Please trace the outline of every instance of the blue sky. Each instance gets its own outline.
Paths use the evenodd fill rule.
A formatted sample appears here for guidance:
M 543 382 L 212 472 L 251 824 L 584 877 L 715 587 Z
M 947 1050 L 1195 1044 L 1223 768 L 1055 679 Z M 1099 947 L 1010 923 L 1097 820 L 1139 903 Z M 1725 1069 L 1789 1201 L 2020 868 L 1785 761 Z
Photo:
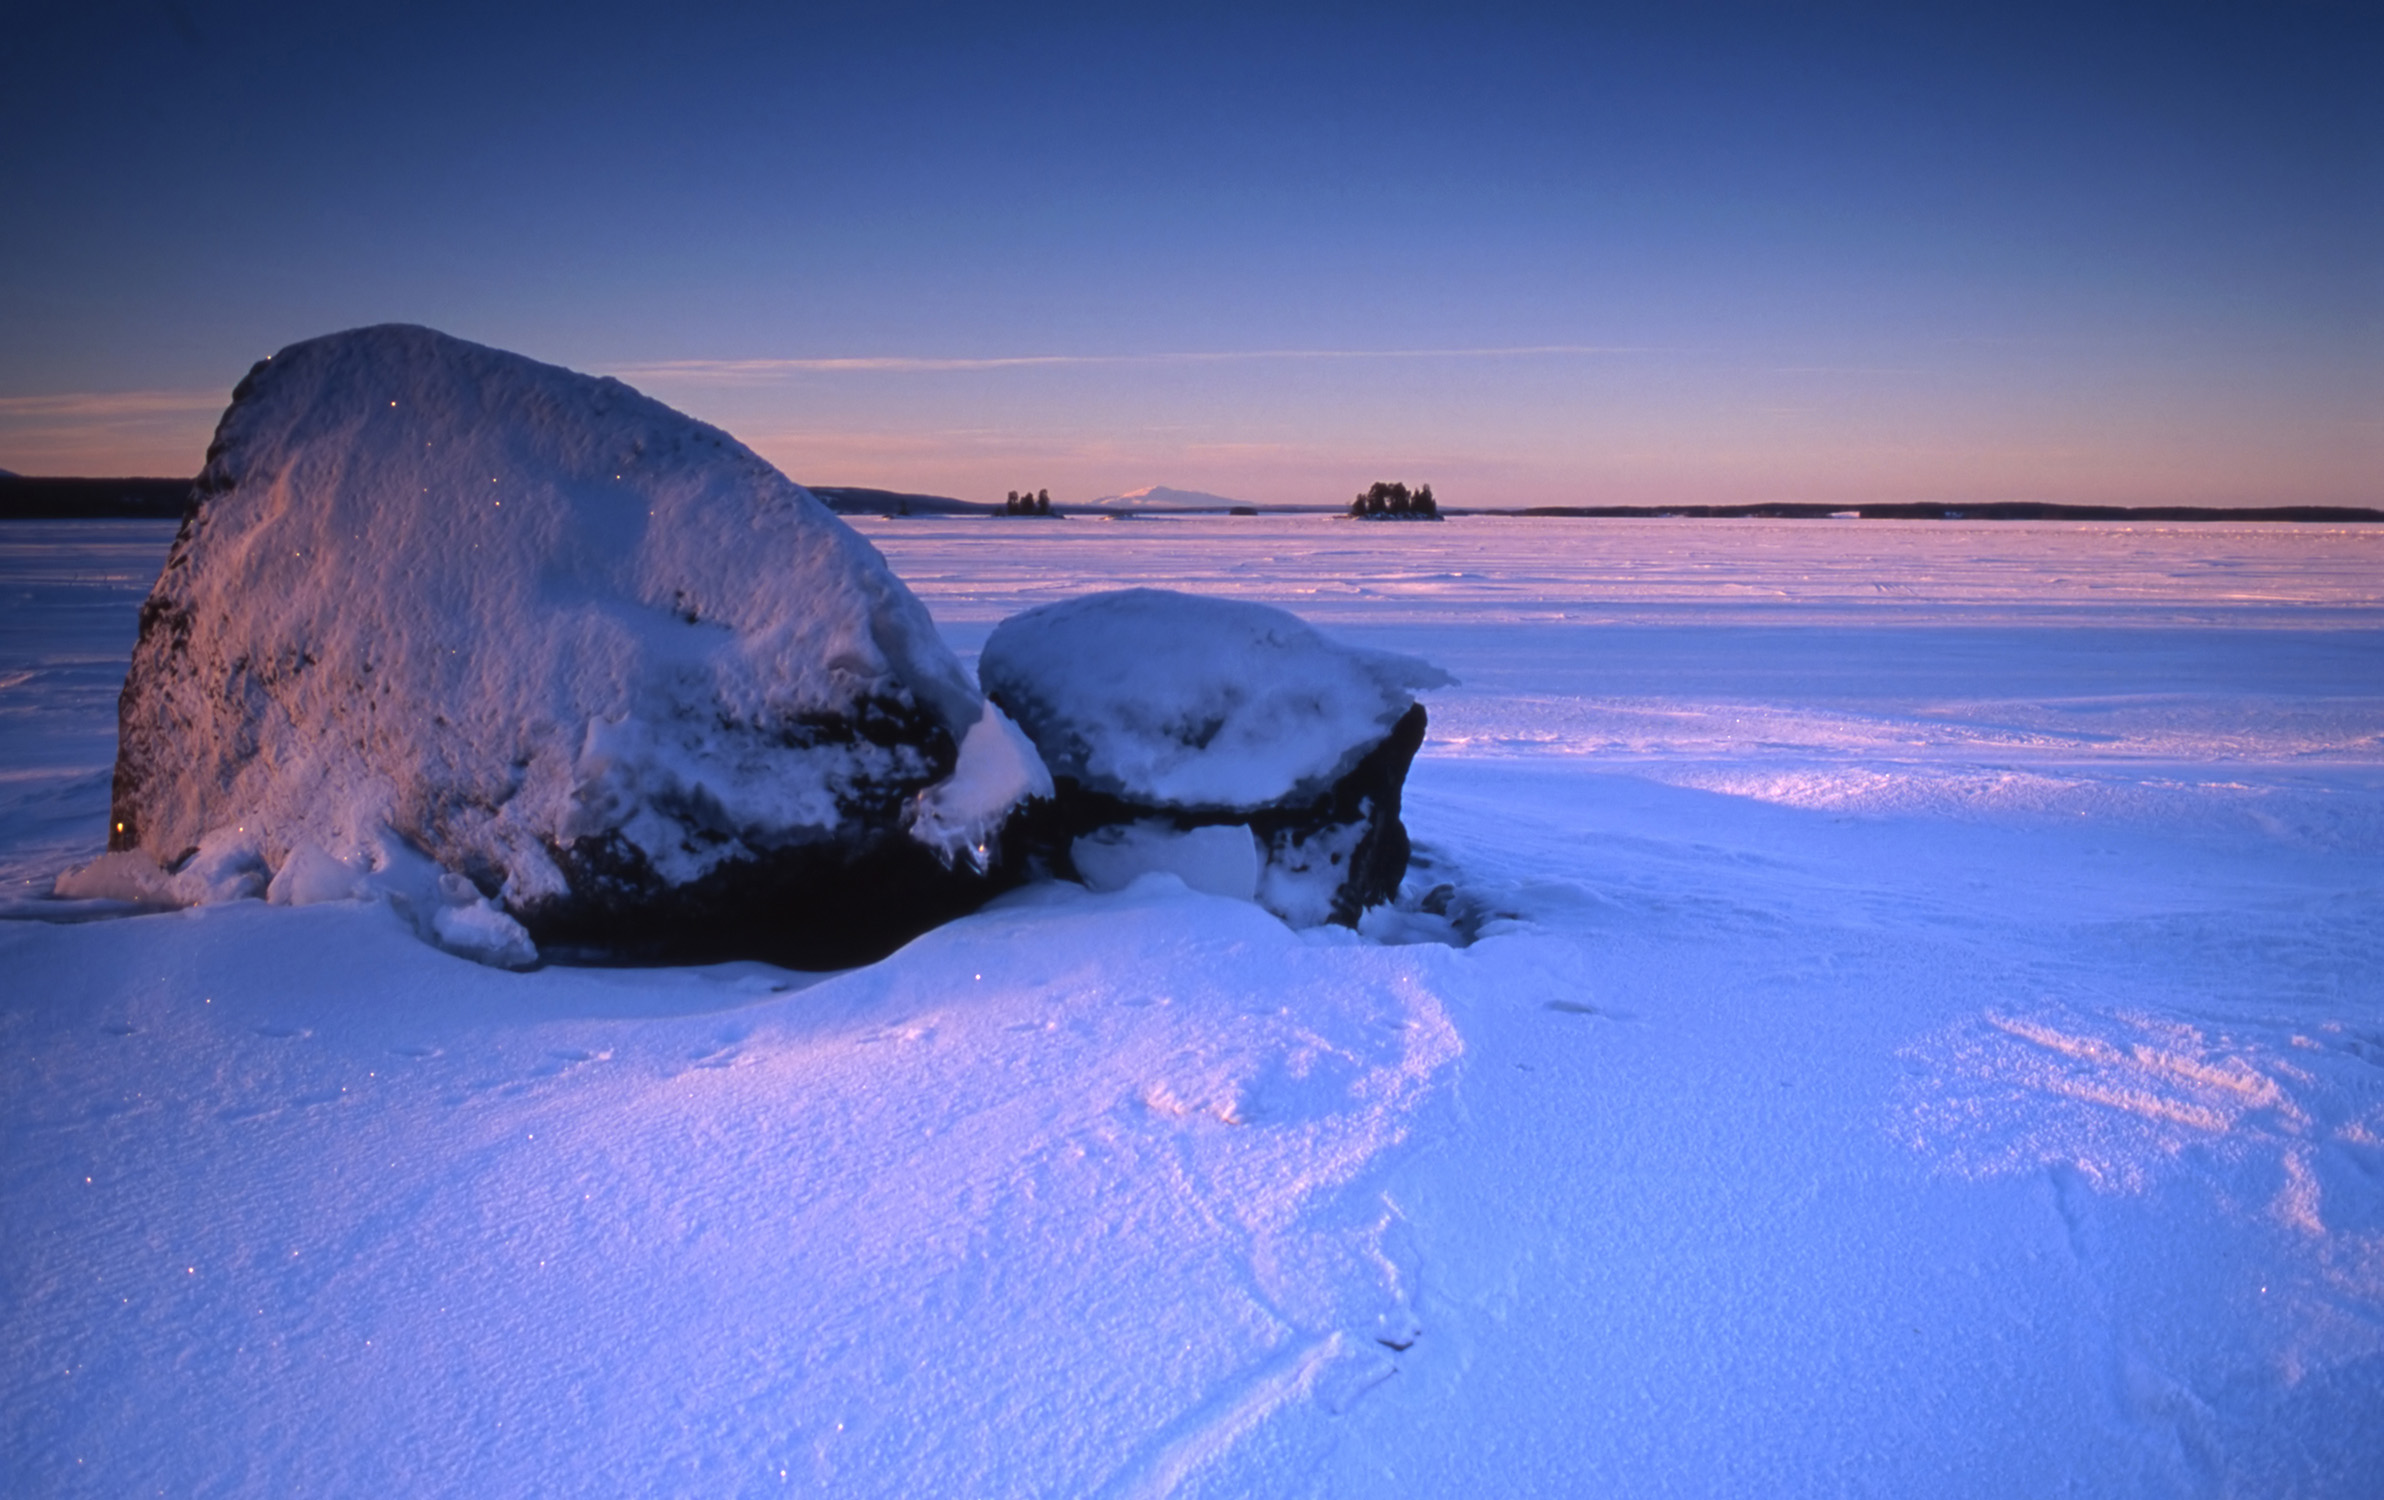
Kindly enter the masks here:
M 1268 501 L 1330 503 L 1379 476 L 1431 481 L 1452 504 L 2015 498 L 2138 503 L 2384 502 L 2384 27 L 2372 6 L 1998 6 L 1923 18 L 1902 7 L 1696 5 L 1504 9 L 746 8 L 403 6 L 372 16 L 310 6 L 44 3 L 9 9 L 15 77 L 0 113 L 0 466 L 24 472 L 193 472 L 229 387 L 255 358 L 302 337 L 369 322 L 409 321 L 624 379 L 734 432 L 799 479 L 987 495 L 1041 486 L 1066 500 L 1157 482 Z

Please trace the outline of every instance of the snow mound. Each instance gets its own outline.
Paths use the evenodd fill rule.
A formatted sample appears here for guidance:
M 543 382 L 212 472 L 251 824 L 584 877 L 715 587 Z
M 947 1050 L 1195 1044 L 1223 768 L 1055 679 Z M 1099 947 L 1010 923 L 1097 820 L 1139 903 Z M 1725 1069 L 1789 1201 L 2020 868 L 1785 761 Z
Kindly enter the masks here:
M 86 871 L 82 885 L 120 884 L 173 900 L 344 889 L 333 868 L 385 869 L 392 831 L 474 892 L 426 930 L 465 951 L 527 953 L 502 924 L 517 920 L 533 936 L 632 957 L 747 953 L 796 961 L 882 950 L 993 890 L 994 838 L 1011 805 L 1043 784 L 1031 751 L 991 713 L 921 606 L 867 542 L 740 443 L 624 386 L 412 327 L 382 325 L 299 343 L 252 369 L 221 423 L 190 515 L 147 605 L 121 704 L 111 849 L 145 855 L 158 873 Z M 184 881 L 198 849 L 214 874 Z
M 1115 495 L 1105 496 L 1089 502 L 1088 508 L 1100 510 L 1158 510 L 1181 509 L 1206 510 L 1225 509 L 1249 503 L 1211 493 L 1153 485 Z
M 1464 1059 L 1450 992 L 1459 954 L 1306 942 L 1252 908 L 1154 882 L 1117 896 L 1031 886 L 872 965 L 813 983 L 754 963 L 639 973 L 478 970 L 419 947 L 372 908 L 232 906 L 110 924 L 0 923 L 0 1140 L 39 1141 L 0 1172 L 0 1280 L 18 1299 L 0 1326 L 0 1494 L 559 1495 L 636 1491 L 663 1495 L 1072 1496 L 1147 1494 L 1385 1394 L 1433 1352 L 1406 1227 L 1386 1198 L 1388 1176 L 1436 1126 Z
M 1449 684 L 1447 674 L 1415 658 L 1336 644 L 1287 611 L 1247 602 L 1140 589 L 1092 595 L 1027 611 L 998 625 L 984 648 L 978 670 L 987 693 L 1024 727 L 1055 773 L 1094 791 L 1141 803 L 1190 811 L 1247 812 L 1321 794 L 1356 765 L 1414 705 L 1414 691 Z

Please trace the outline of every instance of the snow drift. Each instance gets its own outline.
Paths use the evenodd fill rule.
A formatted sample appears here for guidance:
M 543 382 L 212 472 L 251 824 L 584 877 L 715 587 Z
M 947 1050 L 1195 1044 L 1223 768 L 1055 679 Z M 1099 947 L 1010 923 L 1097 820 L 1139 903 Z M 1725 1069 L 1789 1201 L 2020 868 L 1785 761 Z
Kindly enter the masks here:
M 864 969 L 816 983 L 763 965 L 503 973 L 426 949 L 375 906 L 238 903 L 97 923 L 43 895 L 60 864 L 98 852 L 124 667 L 170 524 L 14 522 L 0 540 L 0 1495 L 578 1494 L 1091 1495 L 2245 1495 L 2374 1500 L 2384 1452 L 2384 530 L 2369 528 L 1454 519 L 1420 573 L 1409 533 L 1319 517 L 1024 529 L 989 548 L 981 520 L 860 522 L 964 656 L 1022 608 L 1133 581 L 1285 604 L 1339 639 L 1427 655 L 1466 681 L 1436 693 L 1405 817 L 1435 869 L 1491 912 L 1470 947 L 1387 946 L 1144 878 L 1114 895 L 1030 885 Z
M 1426 717 L 1413 692 L 1449 683 L 1447 675 L 1416 658 L 1338 645 L 1285 610 L 1145 588 L 1088 596 L 1031 610 L 1001 623 L 987 642 L 978 668 L 987 692 L 1033 740 L 1055 778 L 1074 868 L 1096 887 L 1111 888 L 1146 870 L 1165 869 L 1199 889 L 1255 897 L 1294 925 L 1344 922 L 1395 895 L 1410 851 L 1399 817 L 1401 785 L 1423 737 Z M 1245 859 L 1212 830 L 1246 827 L 1254 847 Z
M 1013 809 L 1049 783 L 1030 746 L 980 696 L 920 605 L 867 542 L 741 444 L 626 387 L 413 327 L 383 325 L 299 343 L 252 369 L 222 420 L 189 515 L 146 607 L 121 701 L 110 857 L 61 879 L 61 893 L 189 902 L 266 893 L 292 901 L 351 894 L 376 881 L 411 908 L 426 934 L 480 957 L 521 962 L 531 939 L 628 959 L 746 955 L 814 965 L 866 958 L 985 898 L 1007 879 L 998 836 Z

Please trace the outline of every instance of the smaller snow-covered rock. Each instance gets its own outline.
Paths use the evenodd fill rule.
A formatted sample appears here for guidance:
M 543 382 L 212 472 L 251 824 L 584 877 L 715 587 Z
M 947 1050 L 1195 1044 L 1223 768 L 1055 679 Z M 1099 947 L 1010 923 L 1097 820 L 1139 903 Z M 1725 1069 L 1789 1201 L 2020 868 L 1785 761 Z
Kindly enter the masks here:
M 1414 707 L 1414 691 L 1448 684 L 1447 674 L 1414 658 L 1336 644 L 1286 610 L 1148 588 L 1092 595 L 1031 610 L 1001 622 L 985 646 L 978 672 L 986 690 L 1030 736 L 1052 772 L 1086 790 L 1184 812 L 1249 813 L 1316 798 L 1344 776 Z
M 1413 658 L 1337 644 L 1286 611 L 1256 604 L 1140 589 L 1095 595 L 1028 611 L 997 626 L 982 653 L 978 672 L 988 695 L 1017 721 L 1050 768 L 1076 871 L 1098 887 L 1154 868 L 1228 884 L 1222 842 L 1178 843 L 1180 835 L 1206 828 L 1247 829 L 1259 857 L 1254 890 L 1257 900 L 1295 925 L 1354 922 L 1359 912 L 1396 894 L 1409 846 L 1399 815 L 1404 776 L 1423 738 L 1425 714 L 1414 692 L 1450 682 L 1445 673 Z

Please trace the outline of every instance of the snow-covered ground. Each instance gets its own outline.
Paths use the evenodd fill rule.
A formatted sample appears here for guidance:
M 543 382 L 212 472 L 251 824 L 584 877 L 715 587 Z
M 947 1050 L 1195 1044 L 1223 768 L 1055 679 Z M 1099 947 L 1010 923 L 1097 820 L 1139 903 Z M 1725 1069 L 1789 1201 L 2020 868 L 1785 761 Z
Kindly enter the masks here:
M 1002 617 L 1077 592 L 1147 584 L 1281 603 L 1341 638 L 1446 667 L 1406 812 L 1430 871 L 1494 916 L 1470 948 L 1289 931 L 1258 908 L 1151 880 L 1114 894 L 1029 889 L 863 970 L 825 978 L 764 968 L 499 973 L 436 952 L 380 907 L 235 905 L 79 925 L 0 921 L 0 1489 L 11 1493 L 1698 1494 L 2374 1494 L 2384 1469 L 2384 532 L 2357 528 L 1469 519 L 1424 528 L 1222 517 L 989 529 L 980 521 L 860 521 L 967 658 Z M 10 911 L 102 839 L 115 687 L 168 527 L 18 523 L 0 530 L 0 863 Z

